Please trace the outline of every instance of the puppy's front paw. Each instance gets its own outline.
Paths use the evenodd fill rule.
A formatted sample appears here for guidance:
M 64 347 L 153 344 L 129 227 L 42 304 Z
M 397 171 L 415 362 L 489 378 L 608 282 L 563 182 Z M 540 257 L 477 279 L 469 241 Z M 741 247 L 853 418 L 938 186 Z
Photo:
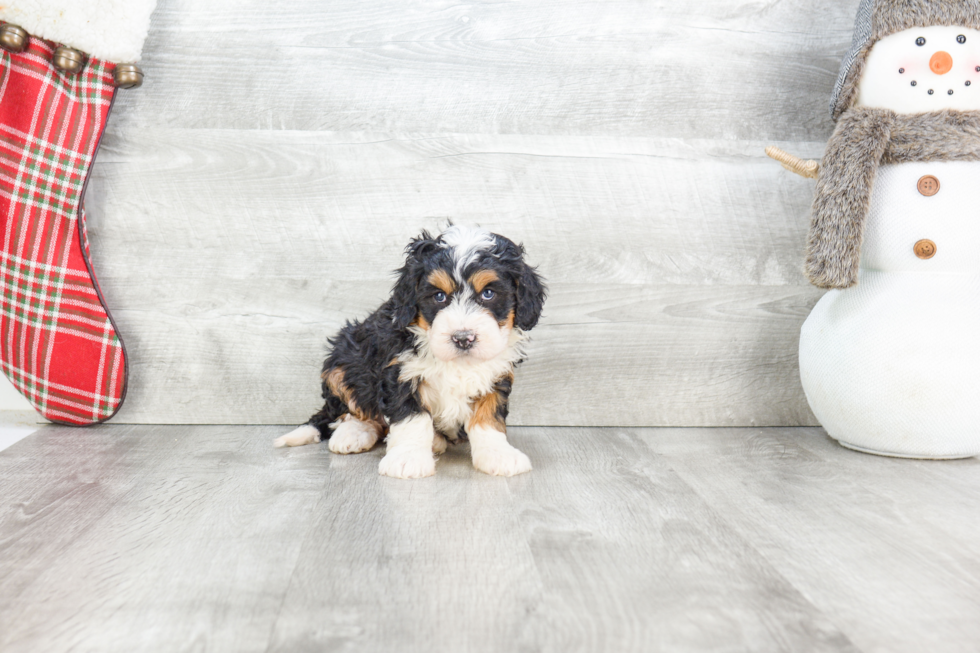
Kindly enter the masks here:
M 526 472 L 531 471 L 532 465 L 527 455 L 505 442 L 477 447 L 472 447 L 472 461 L 475 468 L 487 474 L 507 477 Z
M 413 448 L 409 449 L 397 448 L 393 450 L 391 448 L 379 464 L 379 473 L 386 476 L 403 479 L 420 478 L 431 476 L 435 474 L 435 460 L 431 451 L 427 448 L 423 449 Z
M 334 430 L 328 442 L 328 447 L 331 452 L 338 454 L 353 454 L 369 450 L 375 446 L 379 436 L 379 432 L 377 426 L 355 419 L 349 419 L 340 423 Z

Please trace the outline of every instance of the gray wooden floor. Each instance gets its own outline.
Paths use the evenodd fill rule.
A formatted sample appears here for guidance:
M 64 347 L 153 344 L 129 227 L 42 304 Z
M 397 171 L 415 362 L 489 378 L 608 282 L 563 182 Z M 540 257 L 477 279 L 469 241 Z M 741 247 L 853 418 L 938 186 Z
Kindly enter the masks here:
M 0 453 L 0 650 L 7 651 L 746 651 L 977 651 L 980 627 L 980 461 L 926 462 L 877 458 L 841 449 L 816 428 L 688 429 L 517 428 L 511 439 L 531 456 L 537 469 L 513 480 L 484 476 L 470 468 L 465 444 L 441 457 L 436 478 L 410 482 L 376 476 L 381 450 L 350 457 L 331 456 L 323 445 L 276 451 L 269 445 L 281 428 L 229 426 L 107 426 L 86 430 L 46 427 Z

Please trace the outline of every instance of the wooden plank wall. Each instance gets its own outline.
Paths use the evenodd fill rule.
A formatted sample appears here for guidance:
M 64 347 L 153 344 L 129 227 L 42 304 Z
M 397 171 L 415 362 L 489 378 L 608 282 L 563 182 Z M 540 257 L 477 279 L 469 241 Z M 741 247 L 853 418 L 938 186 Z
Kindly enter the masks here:
M 527 425 L 813 425 L 800 385 L 796 359 L 799 326 L 821 293 L 807 285 L 800 271 L 812 182 L 791 175 L 762 155 L 772 142 L 802 156 L 819 157 L 832 128 L 827 106 L 840 58 L 849 42 L 857 0 L 827 3 L 708 0 L 698 2 L 549 0 L 481 3 L 440 0 L 297 0 L 283 4 L 252 0 L 160 0 L 144 53 L 145 87 L 119 94 L 93 175 L 89 197 L 94 265 L 127 345 L 132 365 L 128 398 L 118 423 L 297 423 L 318 408 L 318 370 L 327 338 L 347 318 L 364 316 L 384 298 L 408 237 L 446 222 L 479 224 L 522 242 L 551 285 L 551 298 L 514 392 L 512 422 Z

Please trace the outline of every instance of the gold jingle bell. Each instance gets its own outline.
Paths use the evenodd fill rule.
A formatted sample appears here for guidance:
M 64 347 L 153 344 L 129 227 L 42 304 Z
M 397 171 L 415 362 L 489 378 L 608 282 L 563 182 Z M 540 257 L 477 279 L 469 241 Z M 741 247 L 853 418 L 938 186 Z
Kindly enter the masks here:
M 114 82 L 116 87 L 123 89 L 136 88 L 142 86 L 144 74 L 137 64 L 127 63 L 125 64 L 119 64 L 115 67 L 114 74 Z
M 7 51 L 14 53 L 22 52 L 27 49 L 29 42 L 29 36 L 27 32 L 18 26 L 9 23 L 0 26 L 0 47 Z
M 53 65 L 58 69 L 71 74 L 75 74 L 82 70 L 85 64 L 85 57 L 83 53 L 77 50 L 60 44 L 55 50 L 52 61 Z

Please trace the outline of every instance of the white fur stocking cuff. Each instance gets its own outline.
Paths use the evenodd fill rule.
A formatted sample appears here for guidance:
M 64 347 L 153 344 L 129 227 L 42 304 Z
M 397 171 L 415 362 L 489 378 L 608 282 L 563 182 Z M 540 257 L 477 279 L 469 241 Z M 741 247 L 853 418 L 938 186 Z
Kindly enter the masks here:
M 20 26 L 32 36 L 60 43 L 79 50 L 95 58 L 116 63 L 134 63 L 139 61 L 148 30 L 150 18 L 157 0 L 10 0 L 0 7 L 0 20 Z

